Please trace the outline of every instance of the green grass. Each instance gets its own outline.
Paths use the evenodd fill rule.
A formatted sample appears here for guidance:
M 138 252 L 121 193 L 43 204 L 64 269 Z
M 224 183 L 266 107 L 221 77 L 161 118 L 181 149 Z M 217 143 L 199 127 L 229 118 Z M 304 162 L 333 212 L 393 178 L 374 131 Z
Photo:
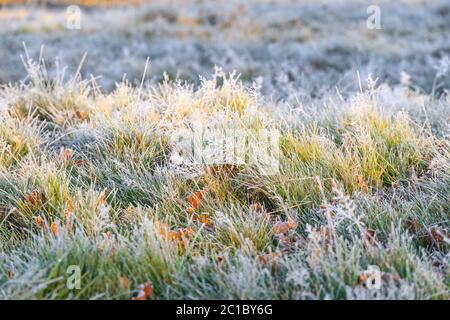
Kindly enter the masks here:
M 159 299 L 380 299 L 450 299 L 448 269 L 450 172 L 448 135 L 435 136 L 432 132 L 443 116 L 422 118 L 412 102 L 410 110 L 388 110 L 378 100 L 375 86 L 342 103 L 339 114 L 329 117 L 336 109 L 324 107 L 303 120 L 286 117 L 280 122 L 257 91 L 243 86 L 234 75 L 225 75 L 220 72 L 197 88 L 170 81 L 148 88 L 134 88 L 122 82 L 112 93 L 101 93 L 93 83 L 75 78 L 65 82 L 60 78 L 49 79 L 39 65 L 29 64 L 30 83 L 1 87 L 0 96 L 7 103 L 0 124 L 0 299 L 132 299 L 142 283 L 151 282 L 154 290 L 150 298 Z M 220 129 L 232 122 L 252 134 L 263 128 L 277 128 L 280 132 L 279 172 L 273 175 L 264 175 L 254 166 L 192 166 L 183 172 L 171 164 L 170 157 L 174 147 L 171 138 L 176 131 L 192 124 L 193 119 L 205 125 L 214 123 Z M 383 273 L 381 290 L 369 290 L 358 283 L 359 276 L 370 265 L 377 265 Z M 66 286 L 67 270 L 72 264 L 81 268 L 81 289 L 71 290 Z M 201 190 L 203 196 L 197 209 L 189 200 L 190 196 Z M 428 98 L 425 111 L 442 102 Z M 283 225 L 289 225 L 283 234 L 278 232 Z M 420 96 L 419 92 L 407 92 L 411 96 Z

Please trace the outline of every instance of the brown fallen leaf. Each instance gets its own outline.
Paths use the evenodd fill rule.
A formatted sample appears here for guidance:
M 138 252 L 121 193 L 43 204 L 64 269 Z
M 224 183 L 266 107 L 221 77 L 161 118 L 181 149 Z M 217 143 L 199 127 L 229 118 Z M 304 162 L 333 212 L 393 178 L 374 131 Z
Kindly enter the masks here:
M 357 279 L 357 283 L 359 284 L 363 284 L 368 278 L 368 275 L 364 272 L 363 272 L 359 274 Z
M 77 119 L 81 121 L 87 120 L 89 116 L 89 114 L 85 111 L 77 110 L 75 113 Z
M 415 219 L 410 218 L 405 220 L 405 224 L 407 229 L 415 233 L 418 233 L 416 232 L 420 231 L 420 226 L 419 222 Z
M 365 193 L 369 192 L 368 191 L 368 187 L 367 184 L 364 180 L 364 177 L 361 175 L 359 175 L 358 178 L 358 189 Z
M 4 220 L 6 217 L 8 212 L 8 208 L 5 206 L 1 206 L 0 204 L 0 222 Z
M 73 161 L 73 165 L 76 167 L 80 167 L 86 164 L 87 162 L 85 160 L 79 159 L 77 159 Z
M 203 195 L 202 191 L 199 191 L 193 194 L 188 197 L 188 201 L 192 207 L 196 210 L 198 210 L 200 206 L 201 202 L 202 198 L 203 200 Z
M 187 214 L 189 215 L 193 222 L 194 221 L 198 221 L 199 218 L 197 214 L 195 209 L 191 207 L 188 207 L 186 210 Z
M 297 227 L 297 223 L 289 217 L 287 222 L 279 222 L 275 224 L 272 228 L 272 232 L 276 234 L 287 234 L 291 229 L 295 229 Z
M 219 268 L 223 267 L 225 260 L 223 256 L 220 255 L 216 257 L 216 262 Z
M 258 255 L 258 262 L 262 264 L 263 266 L 268 267 L 275 267 L 278 261 L 279 255 L 278 253 L 272 252 L 270 253 Z
M 237 171 L 238 170 L 238 166 L 229 164 L 226 164 L 222 165 L 210 166 L 207 168 L 207 172 L 212 175 L 214 176 L 222 174 L 229 174 Z
M 205 225 L 210 226 L 214 225 L 213 224 L 212 219 L 211 221 L 209 213 L 205 212 L 203 212 L 200 216 L 200 222 Z
M 46 201 L 46 197 L 44 193 L 36 189 L 30 193 L 30 194 L 25 197 L 25 200 L 28 205 L 33 205 L 31 206 L 37 207 L 41 206 Z
M 376 245 L 377 243 L 376 234 L 376 230 L 369 228 L 368 227 L 365 231 L 365 239 L 372 245 Z
M 54 238 L 55 237 L 58 235 L 59 229 L 59 222 L 53 222 L 51 225 L 51 232 Z
M 291 229 L 296 229 L 298 225 L 291 217 L 288 217 L 288 222 L 287 220 L 288 228 Z
M 438 246 L 442 245 L 445 240 L 447 240 L 448 242 L 449 236 L 448 231 L 444 229 L 437 227 L 431 227 L 427 232 L 424 237 L 425 243 L 428 245 L 434 245 Z
M 107 189 L 104 189 L 100 194 L 98 198 L 97 199 L 97 204 L 96 202 L 97 207 L 104 206 L 105 206 L 107 202 L 106 201 L 106 195 Z
M 36 225 L 39 227 L 42 227 L 43 225 L 43 220 L 41 216 L 39 215 L 36 216 L 32 218 L 34 219 Z
M 138 287 L 138 291 L 137 296 L 132 299 L 134 300 L 148 300 L 148 298 L 152 295 L 154 290 L 151 282 L 147 282 L 143 284 L 142 284 Z
M 263 206 L 262 204 L 261 206 L 261 204 L 257 202 L 258 203 L 252 203 L 250 206 L 250 210 L 253 212 L 257 213 L 261 213 L 265 212 L 265 210 Z
M 272 230 L 274 234 L 286 234 L 288 233 L 290 229 L 287 222 L 280 222 L 276 224 L 272 227 Z
M 7 270 L 7 275 L 8 279 L 13 279 L 15 275 L 15 273 L 11 270 Z
M 73 154 L 74 154 L 73 150 L 69 148 L 61 148 L 60 153 L 60 158 L 61 156 L 62 160 L 67 161 L 71 160 L 73 158 Z
M 188 228 L 181 229 L 180 228 L 178 232 L 180 233 L 181 237 L 182 238 L 189 239 L 193 233 L 193 229 L 190 227 L 186 227 Z

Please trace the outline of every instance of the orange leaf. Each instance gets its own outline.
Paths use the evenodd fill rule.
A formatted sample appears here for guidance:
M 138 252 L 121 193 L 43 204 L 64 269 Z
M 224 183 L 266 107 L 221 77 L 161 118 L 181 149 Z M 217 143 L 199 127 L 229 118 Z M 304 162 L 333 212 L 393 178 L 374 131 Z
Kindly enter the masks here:
M 206 213 L 202 213 L 201 216 L 201 223 L 203 224 L 207 224 L 209 219 L 208 218 L 208 214 Z
M 225 261 L 223 256 L 217 256 L 216 258 L 216 262 L 218 266 L 219 267 L 221 268 L 224 264 Z
M 420 223 L 415 219 L 410 218 L 405 221 L 405 222 L 407 229 L 415 233 L 419 231 L 420 231 Z
M 427 232 L 424 237 L 424 239 L 427 245 L 434 245 L 439 246 L 445 242 L 449 242 L 449 235 L 447 230 L 436 227 L 431 227 Z
M 287 223 L 285 222 L 282 222 L 275 224 L 272 229 L 273 233 L 278 234 L 287 234 L 289 232 L 289 228 Z
M 364 283 L 367 279 L 368 277 L 365 272 L 363 272 L 359 274 L 357 281 L 358 284 L 360 284 Z
M 289 229 L 296 229 L 298 224 L 292 219 L 293 218 L 288 217 L 287 225 Z
M 377 242 L 376 234 L 376 230 L 368 228 L 367 230 L 366 228 L 365 238 L 371 245 L 375 245 Z
M 193 232 L 192 228 L 190 227 L 187 228 L 182 230 L 182 233 L 185 238 L 189 239 Z
M 170 231 L 170 239 L 173 240 L 181 240 L 181 236 L 179 232 L 175 231 L 171 230 L 173 231 Z
M 146 282 L 138 287 L 138 291 L 139 289 L 137 296 L 132 300 L 146 300 L 153 294 L 153 290 L 154 290 L 151 282 Z
M 358 188 L 365 193 L 369 192 L 368 191 L 368 187 L 367 184 L 364 180 L 364 177 L 361 175 L 359 175 L 358 178 Z
M 188 207 L 186 210 L 187 214 L 191 216 L 192 220 L 192 221 L 196 221 L 198 220 L 198 216 L 195 212 L 195 209 L 191 207 Z
M 53 236 L 56 237 L 58 233 L 58 228 L 59 230 L 58 224 L 57 222 L 53 222 L 51 225 L 51 231 Z
M 0 205 L 0 222 L 5 218 L 8 211 L 7 207 L 3 206 Z
M 200 205 L 200 203 L 203 197 L 203 195 L 202 191 L 199 191 L 193 194 L 188 197 L 188 201 L 194 209 L 198 209 Z
M 268 266 L 273 267 L 276 265 L 279 255 L 276 253 L 268 253 L 266 254 L 258 255 L 258 261 L 265 266 Z
M 46 195 L 38 190 L 34 190 L 28 195 L 27 195 L 25 199 L 27 203 L 33 206 L 39 206 L 43 204 L 46 200 Z
M 77 167 L 79 167 L 87 163 L 85 162 L 87 161 L 80 159 L 75 159 L 77 160 L 73 161 L 73 165 Z
M 65 149 L 66 148 L 61 148 L 60 155 L 60 156 L 64 161 L 68 161 L 68 160 L 72 159 L 73 155 L 73 150 L 69 148 Z
M 12 270 L 7 270 L 7 275 L 9 279 L 10 279 L 14 278 L 15 274 Z
M 101 206 L 106 204 L 106 189 L 104 189 L 100 194 L 97 200 L 97 206 Z
M 67 210 L 67 211 L 71 211 L 71 213 L 74 209 L 73 200 L 70 198 L 68 198 L 66 202 Z
M 38 227 L 42 227 L 43 223 L 42 218 L 39 214 L 38 216 L 35 216 L 34 219 L 35 222 Z
M 88 119 L 89 116 L 87 112 L 85 111 L 77 110 L 75 113 L 76 117 L 80 120 L 83 121 L 87 119 Z
M 250 210 L 257 213 L 260 213 L 264 212 L 264 207 L 259 203 L 252 203 L 250 206 Z

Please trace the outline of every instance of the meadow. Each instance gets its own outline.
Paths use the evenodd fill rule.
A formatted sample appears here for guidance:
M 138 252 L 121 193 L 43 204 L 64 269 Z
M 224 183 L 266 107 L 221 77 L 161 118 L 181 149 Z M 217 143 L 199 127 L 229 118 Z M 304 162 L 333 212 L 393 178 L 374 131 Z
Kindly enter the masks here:
M 0 299 L 449 299 L 450 193 L 450 6 L 447 1 L 380 1 L 382 30 L 367 29 L 367 1 L 191 1 L 154 2 L 122 7 L 81 6 L 81 29 L 67 30 L 65 6 L 12 5 L 0 8 Z M 258 162 L 197 161 L 181 156 L 175 137 L 196 125 L 226 133 L 230 125 L 254 138 L 263 130 L 278 131 L 275 172 L 266 173 Z M 366 280 L 377 279 L 376 288 Z

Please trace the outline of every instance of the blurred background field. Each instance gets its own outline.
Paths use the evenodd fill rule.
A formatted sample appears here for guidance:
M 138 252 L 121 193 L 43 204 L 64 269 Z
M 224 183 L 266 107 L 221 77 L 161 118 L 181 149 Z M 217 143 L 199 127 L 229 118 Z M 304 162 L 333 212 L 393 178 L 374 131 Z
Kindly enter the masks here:
M 444 0 L 424 1 L 376 1 L 381 9 L 381 30 L 371 30 L 366 27 L 367 8 L 371 1 L 358 0 L 340 1 L 265 1 L 261 0 L 241 1 L 200 1 L 175 0 L 171 1 L 139 1 L 140 5 L 97 7 L 81 7 L 81 29 L 69 31 L 66 27 L 66 6 L 50 6 L 30 4 L 2 7 L 0 14 L 0 83 L 22 80 L 26 73 L 20 58 L 25 44 L 31 58 L 37 59 L 43 46 L 43 53 L 50 72 L 58 58 L 60 66 L 68 66 L 68 71 L 74 71 L 84 53 L 88 54 L 82 73 L 86 75 L 103 76 L 98 82 L 109 91 L 125 76 L 133 83 L 139 83 L 146 58 L 150 57 L 151 64 L 148 79 L 157 83 L 166 71 L 171 78 L 177 77 L 196 83 L 199 75 L 209 75 L 217 64 L 227 71 L 237 70 L 244 82 L 260 81 L 265 94 L 287 97 L 293 89 L 300 96 L 319 96 L 338 85 L 343 91 L 358 89 L 356 70 L 366 79 L 369 74 L 391 84 L 400 84 L 402 72 L 410 76 L 413 84 L 429 93 L 440 61 L 450 54 L 450 3 Z M 111 3 L 110 1 L 81 1 L 84 4 Z M 65 1 L 42 1 L 48 3 L 61 3 Z M 71 5 L 80 1 L 68 1 Z
M 138 4 L 146 1 L 144 0 L 0 0 L 0 5 L 15 5 L 19 4 L 34 5 L 36 4 L 41 5 L 71 5 L 71 4 L 87 6 L 106 5 L 121 5 Z

